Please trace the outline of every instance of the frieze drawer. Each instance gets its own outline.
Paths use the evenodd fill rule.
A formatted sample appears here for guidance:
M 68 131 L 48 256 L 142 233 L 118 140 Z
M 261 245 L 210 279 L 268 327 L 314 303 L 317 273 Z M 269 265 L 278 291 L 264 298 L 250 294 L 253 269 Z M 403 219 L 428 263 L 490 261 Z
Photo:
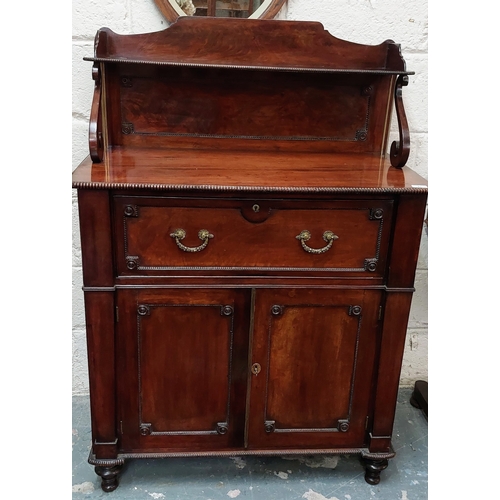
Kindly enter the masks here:
M 320 201 L 276 201 L 261 199 L 240 200 L 180 199 L 161 197 L 133 197 L 115 196 L 114 201 L 116 247 L 116 259 L 118 275 L 167 275 L 173 273 L 195 274 L 208 271 L 224 273 L 248 274 L 265 272 L 276 273 L 316 273 L 320 275 L 358 275 L 366 277 L 383 276 L 390 235 L 393 201 L 389 199 Z

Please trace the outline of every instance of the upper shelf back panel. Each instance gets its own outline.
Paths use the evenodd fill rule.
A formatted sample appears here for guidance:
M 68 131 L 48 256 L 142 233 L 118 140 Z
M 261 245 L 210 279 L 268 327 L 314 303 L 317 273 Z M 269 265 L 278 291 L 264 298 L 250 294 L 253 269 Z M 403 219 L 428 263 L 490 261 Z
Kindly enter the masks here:
M 377 45 L 363 45 L 342 40 L 332 36 L 319 22 L 307 22 L 264 20 L 201 18 L 181 18 L 165 30 L 152 33 L 129 35 L 119 35 L 107 28 L 100 29 L 96 35 L 94 58 L 87 59 L 133 61 L 156 64 L 204 65 L 273 68 L 322 71 L 365 71 L 388 72 L 400 74 L 406 73 L 405 62 L 400 53 L 400 46 L 389 40 Z

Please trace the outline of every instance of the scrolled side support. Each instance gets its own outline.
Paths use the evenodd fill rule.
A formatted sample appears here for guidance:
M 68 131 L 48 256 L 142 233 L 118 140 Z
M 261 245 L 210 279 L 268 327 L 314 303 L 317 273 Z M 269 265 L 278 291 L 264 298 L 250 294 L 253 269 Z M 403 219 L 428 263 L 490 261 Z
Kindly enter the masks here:
M 390 153 L 390 159 L 392 167 L 401 168 L 407 163 L 410 151 L 410 138 L 408 124 L 402 98 L 402 87 L 408 85 L 408 75 L 399 75 L 399 76 L 396 82 L 394 98 L 395 96 L 395 107 L 397 116 L 399 133 L 399 141 L 394 141 L 391 146 Z
M 99 63 L 95 62 L 92 69 L 92 77 L 95 83 L 93 98 L 91 108 L 89 127 L 89 149 L 90 155 L 93 161 L 98 163 L 102 161 L 104 148 L 103 146 L 102 129 L 101 91 L 101 79 Z

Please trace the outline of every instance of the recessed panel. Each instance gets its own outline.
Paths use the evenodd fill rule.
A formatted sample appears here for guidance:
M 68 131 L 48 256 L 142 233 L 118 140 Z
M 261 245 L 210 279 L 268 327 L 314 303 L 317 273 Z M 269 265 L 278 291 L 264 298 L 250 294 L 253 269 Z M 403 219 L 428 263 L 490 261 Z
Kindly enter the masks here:
M 217 432 L 217 424 L 227 422 L 230 402 L 229 392 L 232 337 L 232 317 L 225 315 L 222 306 L 216 306 L 166 305 L 143 306 L 146 313 L 138 316 L 140 395 L 140 423 L 152 433 L 179 432 Z
M 122 131 L 124 135 L 160 136 L 198 136 L 257 139 L 262 138 L 335 141 L 368 142 L 372 96 L 375 83 L 366 76 L 350 77 L 322 74 L 312 76 L 299 73 L 273 73 L 262 71 L 232 71 L 225 69 L 201 68 L 157 68 L 154 75 L 121 75 L 121 105 Z
M 205 206 L 191 207 L 180 206 L 173 200 L 171 207 L 168 200 L 117 199 L 117 232 L 122 234 L 117 262 L 122 273 L 133 275 L 173 271 L 200 271 L 207 270 L 260 272 L 273 271 L 313 272 L 335 274 L 355 273 L 369 277 L 381 276 L 385 269 L 385 252 L 389 239 L 392 202 L 384 200 L 365 202 L 365 206 L 354 206 L 349 202 L 338 202 L 319 205 L 312 203 L 303 203 L 295 209 L 293 204 L 270 203 L 260 199 L 250 203 L 228 202 L 219 207 L 207 201 Z
M 312 306 L 284 306 L 281 314 L 272 316 L 269 328 L 269 354 L 266 411 L 266 420 L 275 421 L 275 430 L 283 429 L 296 430 L 303 429 L 336 428 L 340 419 L 349 419 L 353 378 L 356 367 L 356 353 L 359 337 L 359 317 L 348 315 L 348 308 L 322 305 Z

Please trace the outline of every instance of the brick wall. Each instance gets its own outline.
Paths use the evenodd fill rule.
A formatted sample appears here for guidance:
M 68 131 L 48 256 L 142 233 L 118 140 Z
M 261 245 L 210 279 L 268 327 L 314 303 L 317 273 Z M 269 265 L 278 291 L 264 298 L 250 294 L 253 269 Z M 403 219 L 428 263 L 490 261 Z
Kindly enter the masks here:
M 400 44 L 409 70 L 417 72 L 415 76 L 411 76 L 409 86 L 404 89 L 404 101 L 410 127 L 412 147 L 408 165 L 427 179 L 427 149 L 428 139 L 427 116 L 427 2 L 388 0 L 290 0 L 278 17 L 282 19 L 320 21 L 333 36 L 355 42 L 369 44 L 378 44 L 389 38 Z M 73 0 L 72 56 L 73 94 L 72 112 L 73 170 L 88 153 L 87 132 L 93 85 L 91 74 L 91 63 L 82 61 L 83 56 L 92 56 L 94 35 L 99 28 L 106 26 L 118 33 L 125 34 L 158 31 L 167 28 L 167 23 L 152 0 Z M 412 385 L 416 379 L 427 379 L 427 234 L 424 230 L 416 279 L 416 292 L 413 299 L 401 385 L 406 386 Z M 73 391 L 75 395 L 88 393 L 88 387 L 82 283 L 82 273 L 76 196 L 73 192 Z M 393 123 L 393 133 L 395 138 L 396 127 Z

